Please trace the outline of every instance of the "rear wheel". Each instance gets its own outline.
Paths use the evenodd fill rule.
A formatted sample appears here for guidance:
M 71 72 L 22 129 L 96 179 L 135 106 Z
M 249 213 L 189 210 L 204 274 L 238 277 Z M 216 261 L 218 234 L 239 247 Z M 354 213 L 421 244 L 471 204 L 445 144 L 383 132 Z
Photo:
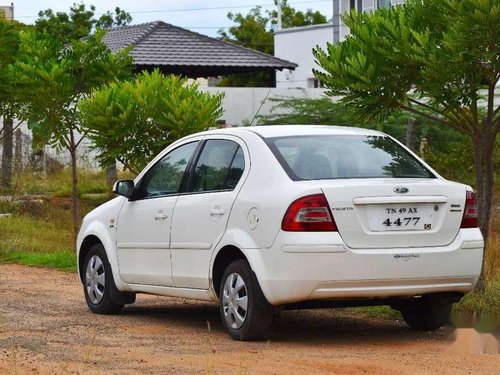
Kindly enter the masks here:
M 403 302 L 399 309 L 406 323 L 414 330 L 436 330 L 449 323 L 452 306 L 452 303 L 445 299 L 439 296 L 423 296 L 423 297 Z
M 223 276 L 219 292 L 220 310 L 222 320 L 231 337 L 236 340 L 246 341 L 265 338 L 268 334 L 271 327 L 274 308 L 268 302 L 263 294 L 256 277 L 250 266 L 246 260 L 236 260 L 228 266 Z
M 121 295 L 117 289 L 114 282 L 111 269 L 104 248 L 100 243 L 92 246 L 87 255 L 85 260 L 84 267 L 83 283 L 85 298 L 88 306 L 92 312 L 100 314 L 115 314 L 120 312 L 125 304 L 115 302 L 111 295 Z

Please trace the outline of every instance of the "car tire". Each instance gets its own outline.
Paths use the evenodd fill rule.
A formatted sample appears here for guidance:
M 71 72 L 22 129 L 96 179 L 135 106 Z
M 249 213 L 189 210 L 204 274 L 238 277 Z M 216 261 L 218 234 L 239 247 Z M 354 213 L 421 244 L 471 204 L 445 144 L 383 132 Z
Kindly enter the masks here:
M 452 305 L 449 301 L 438 296 L 423 296 L 423 297 L 403 302 L 399 309 L 405 321 L 412 329 L 422 331 L 430 331 L 439 329 L 450 322 L 450 318 Z
M 268 302 L 263 294 L 257 279 L 248 262 L 240 259 L 229 264 L 224 273 L 220 287 L 219 294 L 219 298 L 220 312 L 223 324 L 232 338 L 236 340 L 247 341 L 266 338 L 271 328 L 274 309 Z
M 102 244 L 95 244 L 90 249 L 85 259 L 82 278 L 85 297 L 88 307 L 93 313 L 102 314 L 118 314 L 122 309 L 125 303 L 118 303 L 111 297 L 116 296 L 121 296 L 122 294 L 116 287 L 113 277 L 111 268 L 104 248 Z

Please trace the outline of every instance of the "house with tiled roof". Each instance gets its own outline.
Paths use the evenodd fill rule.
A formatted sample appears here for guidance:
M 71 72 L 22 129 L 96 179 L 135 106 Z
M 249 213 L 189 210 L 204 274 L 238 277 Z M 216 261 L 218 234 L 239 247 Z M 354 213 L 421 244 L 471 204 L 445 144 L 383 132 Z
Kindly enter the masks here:
M 120 27 L 109 30 L 102 41 L 114 52 L 130 47 L 130 54 L 133 58 L 135 69 L 139 71 L 158 68 L 164 73 L 178 74 L 193 78 L 256 72 L 264 70 L 292 70 L 298 67 L 295 63 L 260 52 L 194 32 L 160 21 Z

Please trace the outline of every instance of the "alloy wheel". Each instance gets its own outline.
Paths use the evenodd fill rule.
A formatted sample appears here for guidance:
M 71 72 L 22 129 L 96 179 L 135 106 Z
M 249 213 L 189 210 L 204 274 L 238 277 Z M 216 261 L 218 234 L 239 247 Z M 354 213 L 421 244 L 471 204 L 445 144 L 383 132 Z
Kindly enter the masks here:
M 242 277 L 237 273 L 232 273 L 227 278 L 223 290 L 222 303 L 225 320 L 230 327 L 234 329 L 239 329 L 243 324 L 247 316 L 248 306 L 248 295 L 245 283 Z
M 85 283 L 87 291 L 87 294 L 91 302 L 96 305 L 100 303 L 104 295 L 105 285 L 105 272 L 104 265 L 101 259 L 98 255 L 93 255 L 89 260 L 86 270 L 85 279 Z

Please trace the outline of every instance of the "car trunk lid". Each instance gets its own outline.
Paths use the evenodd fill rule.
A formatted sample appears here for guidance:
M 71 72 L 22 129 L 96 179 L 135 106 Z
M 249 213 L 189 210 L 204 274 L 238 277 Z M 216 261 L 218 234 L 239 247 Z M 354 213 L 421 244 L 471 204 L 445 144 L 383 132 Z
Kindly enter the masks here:
M 339 232 L 347 246 L 354 248 L 387 248 L 441 246 L 451 243 L 457 234 L 462 220 L 465 198 L 465 186 L 439 179 L 420 179 L 381 178 L 379 179 L 359 179 L 327 180 L 319 181 L 329 204 Z

